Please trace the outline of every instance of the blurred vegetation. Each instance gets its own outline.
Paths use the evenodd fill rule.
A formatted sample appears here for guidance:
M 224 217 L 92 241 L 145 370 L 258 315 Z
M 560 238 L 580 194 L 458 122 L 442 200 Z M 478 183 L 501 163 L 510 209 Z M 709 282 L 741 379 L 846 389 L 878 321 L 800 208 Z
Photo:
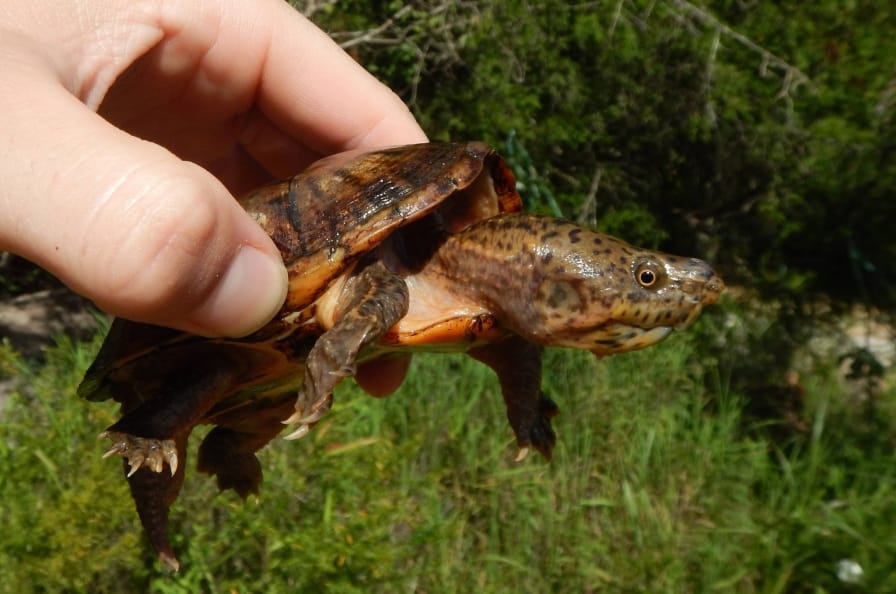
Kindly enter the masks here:
M 360 61 L 405 98 L 433 139 L 484 138 L 513 158 L 525 149 L 522 188 L 536 190 L 534 209 L 585 221 L 638 244 L 706 258 L 719 268 L 730 285 L 741 285 L 779 307 L 780 343 L 765 343 L 778 362 L 764 374 L 778 381 L 792 362 L 793 345 L 806 342 L 818 322 L 858 305 L 890 318 L 896 309 L 896 242 L 891 231 L 896 211 L 896 117 L 896 67 L 896 9 L 874 0 L 775 3 L 724 0 L 695 3 L 678 0 L 621 0 L 589 2 L 497 0 L 388 2 L 294 1 Z M 737 375 L 754 378 L 755 368 Z
M 549 352 L 544 381 L 561 406 L 557 456 L 549 466 L 534 457 L 517 465 L 497 388 L 489 374 L 461 357 L 420 357 L 401 392 L 386 400 L 367 399 L 352 386 L 340 387 L 335 410 L 302 442 L 276 441 L 261 454 L 266 479 L 259 500 L 244 503 L 191 470 L 172 521 L 183 572 L 167 576 L 147 549 L 117 462 L 100 460 L 96 434 L 116 418 L 114 407 L 79 402 L 73 392 L 97 345 L 63 339 L 34 362 L 7 345 L 0 348 L 0 381 L 13 395 L 0 403 L 4 431 L 0 447 L 0 592 L 593 592 L 896 593 L 896 467 L 896 396 L 891 365 L 867 340 L 846 340 L 842 320 L 891 345 L 896 296 L 894 113 L 896 106 L 896 9 L 870 0 L 803 2 L 612 0 L 602 2 L 293 0 L 361 63 L 402 95 L 433 139 L 485 139 L 509 157 L 530 209 L 582 221 L 641 245 L 706 258 L 735 289 L 685 334 L 644 351 L 597 362 L 579 353 Z M 0 295 L 43 284 L 41 275 L 18 267 L 0 275 Z
M 20 257 L 8 252 L 0 252 L 0 299 L 9 299 L 24 294 L 31 293 L 49 288 L 57 288 L 63 285 L 49 273 Z
M 896 517 L 896 468 L 891 462 L 896 433 L 893 387 L 883 394 L 892 405 L 871 420 L 857 400 L 845 398 L 836 366 L 819 365 L 805 381 L 808 397 L 797 413 L 811 430 L 777 421 L 777 439 L 769 439 L 770 419 L 750 419 L 743 396 L 730 391 L 722 368 L 700 355 L 708 337 L 724 338 L 704 321 L 693 333 L 678 335 L 651 349 L 598 361 L 585 352 L 549 351 L 545 387 L 562 407 L 555 423 L 560 442 L 550 465 L 534 455 L 520 464 L 492 372 L 466 358 L 454 355 L 419 356 L 403 389 L 388 399 L 372 399 L 348 383 L 338 390 L 334 410 L 301 442 L 276 440 L 260 454 L 265 476 L 260 497 L 244 502 L 230 492 L 222 494 L 188 462 L 187 482 L 172 514 L 174 545 L 183 564 L 180 574 L 167 574 L 146 546 L 118 461 L 99 458 L 105 446 L 95 435 L 118 415 L 114 407 L 77 400 L 73 389 L 97 346 L 64 340 L 47 350 L 44 365 L 27 364 L 12 348 L 0 348 L 0 371 L 18 380 L 4 414 L 4 438 L 0 442 L 0 497 L 4 529 L 0 537 L 0 592 L 149 592 L 158 593 L 235 592 L 430 593 L 591 592 L 896 593 L 896 544 L 889 519 Z M 837 574 L 852 563 L 863 569 L 859 579 Z

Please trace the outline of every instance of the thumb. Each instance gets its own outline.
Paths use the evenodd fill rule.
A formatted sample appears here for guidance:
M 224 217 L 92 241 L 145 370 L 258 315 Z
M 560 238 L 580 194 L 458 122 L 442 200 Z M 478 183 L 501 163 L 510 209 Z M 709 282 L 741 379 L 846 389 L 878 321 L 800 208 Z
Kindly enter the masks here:
M 260 327 L 274 315 L 284 300 L 287 286 L 285 269 L 273 242 L 243 210 L 218 180 L 196 165 L 182 161 L 160 146 L 132 137 L 108 123 L 65 90 L 53 77 L 27 68 L 5 73 L 6 83 L 17 85 L 14 93 L 0 92 L 0 132 L 6 150 L 0 161 L 0 248 L 17 253 L 48 269 L 76 291 L 95 301 L 99 307 L 114 315 L 208 335 L 242 336 Z

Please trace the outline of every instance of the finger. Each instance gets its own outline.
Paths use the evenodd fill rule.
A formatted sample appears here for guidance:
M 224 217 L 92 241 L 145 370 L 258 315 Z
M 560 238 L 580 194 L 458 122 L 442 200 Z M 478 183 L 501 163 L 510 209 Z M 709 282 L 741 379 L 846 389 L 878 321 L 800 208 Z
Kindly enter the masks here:
M 88 109 L 67 91 L 42 67 L 24 60 L 7 62 L 0 88 L 0 128 L 10 149 L 0 163 L 4 181 L 0 190 L 0 248 L 19 253 L 50 270 L 73 288 L 115 315 L 207 334 L 242 335 L 266 322 L 278 309 L 286 292 L 286 273 L 275 247 L 258 226 L 242 211 L 223 186 L 204 170 L 180 160 L 160 147 L 125 134 Z
M 104 97 L 101 113 L 117 125 L 147 139 L 164 139 L 165 146 L 182 157 L 211 167 L 227 156 L 235 139 L 260 166 L 278 177 L 291 176 L 324 155 L 348 149 L 423 142 L 427 139 L 402 100 L 356 63 L 327 36 L 287 4 L 277 0 L 260 0 L 250 3 L 234 0 L 211 5 L 198 3 L 171 3 L 165 13 L 165 24 L 153 21 L 148 24 L 168 32 L 168 37 L 135 62 Z M 217 125 L 220 135 L 196 134 L 196 127 Z M 196 24 L 217 23 L 215 34 Z M 184 55 L 193 56 L 196 61 L 186 68 Z
M 274 123 L 259 108 L 254 108 L 240 119 L 238 141 L 245 153 L 262 166 L 276 178 L 284 178 L 300 172 L 323 155 L 305 145 Z
M 399 388 L 406 375 L 411 362 L 411 355 L 401 355 L 386 357 L 359 365 L 354 377 L 359 386 L 374 397 L 384 397 L 389 395 Z
M 270 23 L 269 43 L 259 80 L 257 102 L 268 118 L 277 126 L 321 155 L 354 148 L 370 148 L 427 141 L 425 135 L 404 103 L 389 89 L 361 67 L 323 32 L 285 3 L 278 3 L 269 13 L 275 17 Z
M 290 177 L 305 167 L 295 169 L 288 173 L 276 173 L 263 166 L 255 159 L 240 145 L 235 145 L 227 155 L 212 161 L 203 167 L 216 177 L 238 199 L 250 191 L 275 180 Z

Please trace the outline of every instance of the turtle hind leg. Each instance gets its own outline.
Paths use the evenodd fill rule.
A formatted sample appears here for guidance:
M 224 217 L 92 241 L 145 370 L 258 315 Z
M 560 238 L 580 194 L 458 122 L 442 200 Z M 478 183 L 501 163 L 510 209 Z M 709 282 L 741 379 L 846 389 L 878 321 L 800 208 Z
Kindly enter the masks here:
M 233 489 L 243 500 L 251 494 L 258 494 L 262 476 L 262 467 L 255 454 L 270 438 L 256 448 L 252 442 L 254 436 L 221 427 L 217 427 L 210 431 L 201 444 L 198 453 L 197 470 L 205 474 L 215 476 L 219 490 Z
M 135 469 L 124 459 L 124 469 L 135 506 L 142 525 L 151 545 L 162 562 L 175 571 L 179 570 L 179 563 L 170 544 L 168 531 L 170 507 L 178 496 L 184 477 L 186 436 L 174 439 L 181 462 L 172 474 L 153 471 L 148 465 Z
M 210 408 L 216 404 L 234 380 L 234 371 L 227 369 L 215 369 L 215 365 L 196 365 L 192 373 L 184 370 L 165 385 L 163 390 L 142 402 L 123 404 L 124 415 L 99 436 L 109 438 L 114 444 L 103 456 L 121 455 L 130 467 L 128 477 L 143 466 L 158 474 L 167 465 L 172 476 L 181 464 L 178 458 L 180 451 L 175 444 L 176 436 L 189 434 Z
M 267 401 L 254 403 L 255 408 L 241 408 L 213 419 L 217 426 L 206 435 L 199 447 L 197 469 L 203 473 L 215 476 L 220 490 L 232 489 L 244 499 L 251 494 L 258 494 L 262 478 L 262 467 L 255 454 L 265 446 L 283 429 L 282 418 L 294 410 L 294 397 L 288 393 L 277 397 L 277 401 Z
M 102 435 L 112 439 L 114 445 L 105 455 L 120 455 L 125 458 L 124 469 L 135 506 L 146 534 L 162 562 L 175 570 L 180 567 L 169 543 L 168 528 L 169 509 L 176 499 L 183 484 L 187 440 L 193 428 L 226 391 L 234 377 L 234 371 L 196 365 L 194 373 L 184 372 L 166 383 L 165 391 L 143 401 L 124 402 L 124 416 Z M 163 471 L 167 464 L 169 471 Z
M 339 299 L 337 307 L 337 323 L 318 339 L 307 358 L 304 382 L 295 405 L 295 413 L 283 423 L 298 426 L 286 439 L 294 439 L 304 436 L 313 425 L 330 410 L 332 402 L 332 393 L 338 383 L 345 377 L 353 375 L 358 354 L 363 348 L 376 342 L 396 323 L 406 314 L 408 307 L 408 289 L 403 279 L 391 272 L 380 262 L 373 262 L 348 281 Z
M 550 420 L 558 413 L 558 406 L 541 391 L 541 347 L 514 335 L 499 342 L 477 347 L 467 352 L 470 356 L 491 368 L 498 377 L 507 409 L 507 416 L 521 450 L 516 460 L 524 459 L 529 447 L 533 447 L 549 461 L 556 439 Z

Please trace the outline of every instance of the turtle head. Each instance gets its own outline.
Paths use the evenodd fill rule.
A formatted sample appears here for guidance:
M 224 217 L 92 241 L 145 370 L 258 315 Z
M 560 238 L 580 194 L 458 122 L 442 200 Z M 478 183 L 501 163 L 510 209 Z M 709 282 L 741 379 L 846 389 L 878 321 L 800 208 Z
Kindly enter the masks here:
M 704 306 L 715 302 L 724 288 L 724 282 L 709 265 L 698 259 L 681 257 L 635 247 L 615 238 L 563 222 L 554 222 L 558 233 L 537 248 L 551 254 L 550 262 L 541 270 L 541 279 L 533 299 L 533 307 L 543 321 L 544 330 L 539 343 L 586 349 L 600 356 L 643 348 L 661 341 L 674 330 L 688 327 L 696 318 Z
M 663 340 L 674 330 L 682 330 L 691 325 L 706 305 L 716 302 L 725 284 L 709 265 L 699 259 L 686 258 L 633 248 L 629 265 L 619 280 L 618 290 L 609 302 L 608 319 L 586 333 L 590 346 L 584 346 L 599 356 L 643 348 Z

